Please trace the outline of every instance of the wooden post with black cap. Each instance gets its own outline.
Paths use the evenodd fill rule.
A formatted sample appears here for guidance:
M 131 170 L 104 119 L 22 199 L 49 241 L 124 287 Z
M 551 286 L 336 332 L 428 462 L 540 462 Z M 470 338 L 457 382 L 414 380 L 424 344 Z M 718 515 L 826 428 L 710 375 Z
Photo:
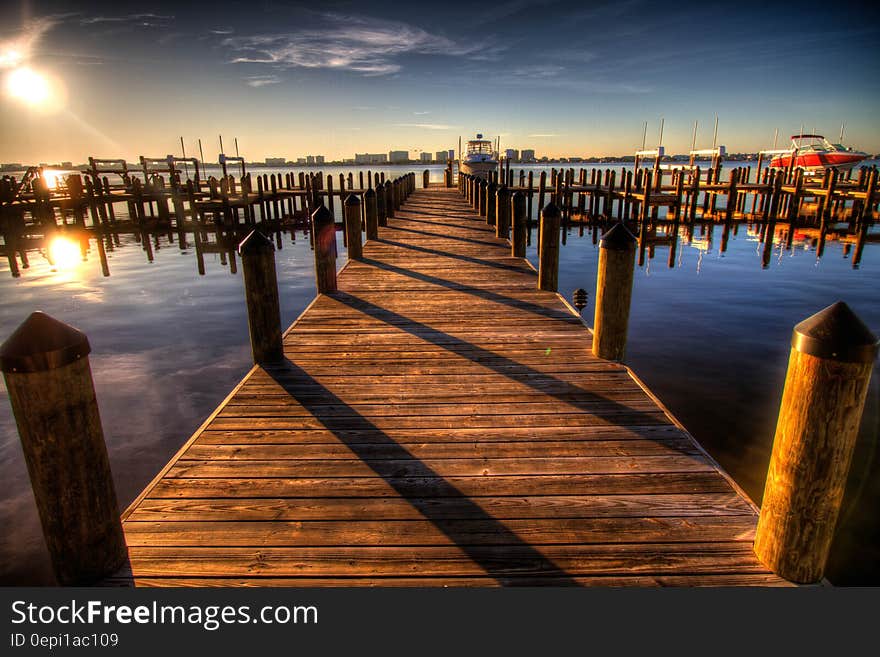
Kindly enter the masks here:
M 754 547 L 755 553 L 762 562 L 780 576 L 797 583 L 814 583 L 822 579 L 834 533 L 879 341 L 845 303 L 839 301 L 794 326 L 790 357 Z
M 45 539 L 57 581 L 62 585 L 81 585 L 95 582 L 114 573 L 127 560 L 127 552 L 89 361 L 90 345 L 84 333 L 41 312 L 33 312 L 0 347 L 0 362 L 19 434 Z

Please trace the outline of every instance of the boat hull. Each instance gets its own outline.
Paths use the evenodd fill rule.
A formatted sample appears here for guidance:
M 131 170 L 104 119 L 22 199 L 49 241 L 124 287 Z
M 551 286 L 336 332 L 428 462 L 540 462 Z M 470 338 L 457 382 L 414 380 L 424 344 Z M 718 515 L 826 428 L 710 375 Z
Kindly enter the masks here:
M 465 174 L 484 178 L 488 178 L 490 173 L 497 170 L 498 167 L 498 163 L 493 161 L 477 162 L 468 162 L 466 161 L 461 163 L 460 167 L 460 171 Z
M 817 153 L 809 153 L 794 155 L 794 167 L 811 170 L 823 170 L 827 168 L 850 169 L 865 159 L 867 155 L 863 153 L 839 152 L 825 152 Z M 787 154 L 774 157 L 769 165 L 774 168 L 788 168 L 791 164 L 792 155 Z

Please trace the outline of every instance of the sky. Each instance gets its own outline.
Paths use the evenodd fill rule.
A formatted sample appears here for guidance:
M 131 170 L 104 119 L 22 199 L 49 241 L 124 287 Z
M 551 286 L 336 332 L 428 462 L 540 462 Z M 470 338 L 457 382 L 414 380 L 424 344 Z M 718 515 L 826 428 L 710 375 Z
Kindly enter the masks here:
M 221 133 L 228 153 L 235 136 L 247 160 L 320 154 L 330 159 L 352 158 L 354 153 L 451 149 L 477 132 L 500 137 L 502 148 L 533 148 L 539 157 L 625 155 L 640 149 L 645 121 L 649 148 L 658 144 L 661 118 L 666 152 L 687 153 L 698 121 L 697 148 L 711 147 L 715 115 L 719 120 L 718 142 L 734 153 L 770 148 L 777 128 L 781 147 L 795 132 L 817 130 L 835 142 L 845 121 L 845 144 L 880 153 L 880 2 L 841 3 L 703 2 L 509 0 L 501 2 L 291 2 L 255 0 L 248 2 L 47 2 L 0 0 L 4 19 L 0 29 L 0 162 L 83 162 L 88 156 L 136 158 L 179 154 L 181 135 L 189 155 L 198 155 L 197 139 L 201 138 L 206 160 L 216 160 Z

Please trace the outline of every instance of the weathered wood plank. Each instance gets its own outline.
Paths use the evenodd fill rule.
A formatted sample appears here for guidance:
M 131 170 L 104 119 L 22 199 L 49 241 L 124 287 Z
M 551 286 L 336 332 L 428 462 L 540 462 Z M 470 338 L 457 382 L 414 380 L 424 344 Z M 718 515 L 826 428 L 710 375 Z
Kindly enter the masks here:
M 127 544 L 132 547 L 226 546 L 233 547 L 281 547 L 362 546 L 507 545 L 511 539 L 483 520 L 452 520 L 444 524 L 444 531 L 428 520 L 326 521 L 204 522 L 149 522 L 130 519 L 125 530 Z M 520 540 L 532 545 L 573 544 L 580 545 L 692 541 L 696 531 L 707 541 L 753 542 L 755 527 L 750 515 L 720 517 L 657 518 L 643 517 L 584 519 L 551 519 L 537 518 L 508 520 L 503 525 Z
M 540 494 L 545 495 L 699 493 L 730 492 L 731 486 L 714 471 L 677 473 L 562 475 L 542 475 L 475 477 L 449 475 L 414 477 L 345 477 L 251 478 L 233 475 L 208 479 L 164 477 L 149 493 L 150 498 L 189 498 L 312 497 L 316 496 L 349 498 L 383 496 L 399 496 L 399 490 L 413 490 L 425 497 L 442 497 L 466 495 L 471 498 L 496 495 L 511 496 Z
M 535 547 L 524 545 L 446 547 L 442 546 L 422 546 L 417 550 L 407 547 L 248 548 L 226 547 L 176 547 L 172 550 L 159 547 L 129 547 L 133 576 L 162 577 L 172 573 L 181 576 L 289 576 L 293 574 L 317 576 L 394 576 L 403 573 L 417 573 L 423 576 L 460 576 L 489 574 L 495 576 L 532 576 L 551 575 L 566 577 L 582 575 L 648 573 L 665 574 L 736 573 L 767 572 L 756 560 L 749 544 L 738 542 L 660 543 L 597 545 L 552 545 Z
M 165 521 L 170 523 L 188 521 L 260 521 L 363 520 L 367 519 L 398 520 L 423 520 L 427 514 L 433 519 L 481 519 L 488 515 L 501 519 L 546 518 L 550 519 L 611 517 L 622 518 L 651 517 L 689 517 L 743 515 L 753 517 L 752 508 L 729 489 L 723 493 L 584 495 L 524 495 L 497 497 L 458 497 L 405 499 L 398 496 L 369 498 L 264 498 L 260 497 L 248 498 L 169 499 L 147 498 L 130 517 L 130 521 Z

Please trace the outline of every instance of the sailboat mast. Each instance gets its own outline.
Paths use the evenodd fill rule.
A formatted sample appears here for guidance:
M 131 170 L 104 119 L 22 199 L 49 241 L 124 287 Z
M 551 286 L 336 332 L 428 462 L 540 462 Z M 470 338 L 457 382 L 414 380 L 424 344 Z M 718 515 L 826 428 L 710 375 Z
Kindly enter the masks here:
M 182 153 L 182 157 L 184 161 L 184 165 L 187 178 L 189 178 L 188 164 L 186 161 L 186 154 L 184 140 L 183 136 L 180 136 L 180 142 Z

